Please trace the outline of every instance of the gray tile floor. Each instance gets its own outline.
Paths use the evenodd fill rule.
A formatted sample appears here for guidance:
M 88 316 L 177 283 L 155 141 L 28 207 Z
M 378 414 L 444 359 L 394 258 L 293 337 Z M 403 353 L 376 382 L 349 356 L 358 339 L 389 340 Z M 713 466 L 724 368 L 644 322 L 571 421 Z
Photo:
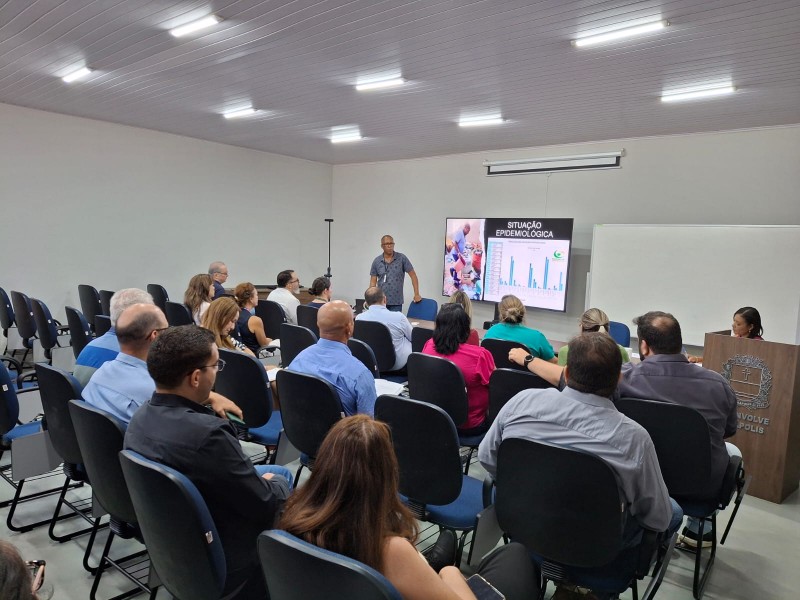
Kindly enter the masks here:
M 787 599 L 800 597 L 800 495 L 796 492 L 780 505 L 746 496 L 726 545 L 718 548 L 716 563 L 706 589 L 705 598 L 738 600 L 753 599 Z M 8 509 L 0 509 L 0 537 L 9 540 L 17 546 L 25 558 L 45 559 L 47 563 L 47 579 L 55 588 L 54 598 L 60 600 L 86 600 L 93 580 L 80 566 L 88 536 L 61 544 L 49 540 L 46 526 L 20 535 L 9 531 L 5 522 Z M 663 600 L 690 600 L 693 562 L 691 555 L 676 551 L 657 597 Z M 52 510 L 56 498 L 48 497 L 23 504 L 18 513 L 18 521 L 45 518 Z M 127 582 L 119 575 L 111 573 L 104 576 L 98 598 L 108 598 L 128 588 Z M 0 481 L 0 501 L 10 498 L 14 492 L 4 481 Z M 117 552 L 125 553 L 139 549 L 136 543 L 128 542 L 117 547 Z M 69 520 L 59 526 L 60 532 L 82 524 L 76 520 Z M 96 544 L 95 557 L 99 554 L 107 534 L 101 533 Z M 471 473 L 479 478 L 483 475 L 481 467 L 473 464 Z M 158 600 L 171 597 L 165 590 L 160 590 Z M 70 493 L 74 496 L 86 496 L 85 489 Z M 726 512 L 719 516 L 723 527 L 728 517 Z M 622 597 L 631 598 L 630 591 Z M 548 598 L 554 590 L 549 587 Z

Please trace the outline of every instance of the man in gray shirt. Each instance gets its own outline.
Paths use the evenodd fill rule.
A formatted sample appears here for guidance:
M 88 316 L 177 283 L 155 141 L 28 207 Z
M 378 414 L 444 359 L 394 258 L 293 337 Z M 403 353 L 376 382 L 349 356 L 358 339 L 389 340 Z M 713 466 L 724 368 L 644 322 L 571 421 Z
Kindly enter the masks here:
M 614 471 L 629 514 L 625 529 L 626 546 L 636 546 L 641 538 L 641 528 L 674 533 L 682 521 L 682 510 L 669 496 L 662 477 L 654 446 L 647 432 L 638 424 L 617 411 L 610 399 L 617 386 L 622 360 L 617 344 L 605 333 L 587 333 L 573 339 L 569 344 L 568 363 L 564 372 L 567 386 L 562 392 L 555 389 L 530 389 L 519 393 L 502 408 L 479 448 L 479 460 L 490 474 L 496 474 L 497 455 L 501 442 L 509 438 L 520 438 L 583 451 L 597 456 L 606 462 Z
M 373 260 L 370 271 L 370 287 L 379 286 L 387 296 L 387 310 L 402 312 L 403 299 L 403 289 L 405 273 L 408 273 L 411 280 L 414 292 L 413 302 L 421 302 L 418 278 L 410 261 L 405 255 L 394 250 L 395 244 L 391 236 L 386 235 L 381 238 L 381 247 L 384 252 Z

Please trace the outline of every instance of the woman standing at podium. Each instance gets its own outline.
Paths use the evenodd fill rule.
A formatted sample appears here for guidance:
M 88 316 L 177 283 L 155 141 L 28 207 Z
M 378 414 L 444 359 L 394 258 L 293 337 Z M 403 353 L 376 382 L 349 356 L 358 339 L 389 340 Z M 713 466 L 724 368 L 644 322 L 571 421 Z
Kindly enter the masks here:
M 734 313 L 731 332 L 733 337 L 754 339 L 763 341 L 763 329 L 760 314 L 756 308 L 752 307 L 742 307 Z M 703 357 L 689 355 L 688 360 L 693 363 L 703 363 Z

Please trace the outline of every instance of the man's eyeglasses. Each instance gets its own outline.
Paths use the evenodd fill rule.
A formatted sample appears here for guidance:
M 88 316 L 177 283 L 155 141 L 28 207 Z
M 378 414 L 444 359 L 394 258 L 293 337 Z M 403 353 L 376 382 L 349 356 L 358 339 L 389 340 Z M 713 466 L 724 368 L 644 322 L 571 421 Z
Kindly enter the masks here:
M 166 326 L 168 327 L 154 329 L 149 333 L 142 338 L 143 339 L 145 340 L 149 338 L 154 332 L 158 334 L 170 328 L 170 326 Z
M 30 571 L 32 583 L 31 590 L 32 593 L 36 593 L 43 585 L 45 578 L 45 571 L 46 561 L 42 560 L 31 560 L 26 562 L 26 566 Z
M 290 284 L 295 283 L 300 283 L 299 277 L 298 279 L 294 279 L 289 282 Z
M 206 365 L 195 367 L 189 374 L 197 369 L 216 368 L 218 372 L 222 372 L 226 364 L 225 360 L 220 359 L 214 364 L 210 365 Z

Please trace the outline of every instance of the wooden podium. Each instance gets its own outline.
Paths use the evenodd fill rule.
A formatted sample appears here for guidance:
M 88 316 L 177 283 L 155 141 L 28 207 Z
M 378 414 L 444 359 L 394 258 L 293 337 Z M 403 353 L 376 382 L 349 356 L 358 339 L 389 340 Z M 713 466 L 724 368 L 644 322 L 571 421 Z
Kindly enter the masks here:
M 797 488 L 800 481 L 800 346 L 734 337 L 727 331 L 706 333 L 702 365 L 721 374 L 729 381 L 737 396 L 738 433 L 729 440 L 742 451 L 746 472 L 753 477 L 747 493 L 772 502 L 780 503 Z

